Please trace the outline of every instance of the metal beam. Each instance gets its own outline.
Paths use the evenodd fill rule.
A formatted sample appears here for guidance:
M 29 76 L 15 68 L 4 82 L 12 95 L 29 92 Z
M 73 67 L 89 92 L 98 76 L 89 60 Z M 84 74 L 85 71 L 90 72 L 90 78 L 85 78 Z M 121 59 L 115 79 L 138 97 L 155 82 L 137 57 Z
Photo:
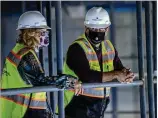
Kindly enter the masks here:
M 152 1 L 152 7 L 153 5 L 152 14 L 152 18 L 153 22 L 152 20 L 153 24 L 153 60 L 154 64 L 153 65 L 154 71 L 157 70 L 157 1 Z
M 115 13 L 114 6 L 114 2 L 112 1 L 110 1 L 110 17 L 111 21 L 110 32 L 110 39 L 113 45 L 115 46 L 115 34 L 116 36 L 115 29 L 115 15 L 114 11 Z M 117 94 L 117 89 L 118 88 L 114 87 L 110 90 L 112 90 L 112 107 L 113 113 L 112 114 L 112 118 L 117 118 L 117 107 L 118 105 L 117 100 L 118 102 L 117 97 L 118 99 Z
M 53 62 L 52 59 L 53 61 L 52 56 L 52 46 L 53 48 L 52 44 L 53 46 L 52 41 L 53 40 L 52 37 L 51 29 L 49 35 L 49 39 L 48 54 L 48 59 L 49 65 L 48 63 L 49 76 L 53 76 Z M 48 27 L 49 25 L 52 29 L 53 28 L 52 25 L 52 20 L 51 22 L 52 17 L 51 10 L 51 1 L 46 1 L 46 15 Z M 54 92 L 50 92 L 50 103 L 53 113 L 55 110 L 55 93 Z
M 136 1 L 136 10 L 137 26 L 137 39 L 138 55 L 138 62 L 139 74 L 139 78 L 140 80 L 144 80 L 144 57 L 143 46 L 142 31 L 143 30 L 142 25 L 142 2 L 140 1 Z M 145 84 L 141 86 L 139 86 L 140 96 L 140 104 L 141 114 L 141 118 L 144 118 L 148 117 L 146 115 L 146 101 L 145 88 Z
M 26 93 L 30 93 L 43 92 L 57 91 L 61 91 L 61 89 L 56 87 L 57 86 L 50 85 L 48 86 L 42 86 L 32 87 L 20 88 L 6 89 L 2 89 L 1 91 L 1 95 L 13 95 Z M 135 86 L 139 86 L 144 84 L 145 83 L 141 80 L 137 80 L 131 83 L 125 84 L 127 83 L 113 82 L 100 83 L 96 83 L 90 84 L 92 83 L 86 83 L 82 84 L 82 88 L 92 88 L 107 87 L 124 87 Z
M 56 24 L 56 43 L 57 51 L 56 49 L 57 53 L 57 73 L 58 75 L 62 74 L 63 62 L 63 46 L 62 31 L 62 12 L 61 1 L 56 1 L 55 4 L 55 16 L 56 20 L 55 18 Z M 59 118 L 65 118 L 64 105 L 64 91 L 59 91 L 58 94 L 58 98 Z
M 146 34 L 146 46 L 147 62 L 147 81 L 148 95 L 149 111 L 149 117 L 151 118 L 155 118 L 155 114 L 154 101 L 154 94 L 153 79 L 153 74 L 152 76 L 153 71 L 153 67 L 152 54 L 151 39 L 151 19 L 150 21 L 151 15 L 151 10 L 150 3 L 149 1 L 145 1 L 145 18 Z
M 96 83 L 90 84 L 86 83 L 82 84 L 82 87 L 85 88 L 92 88 L 105 87 L 120 87 L 125 86 L 123 87 L 132 86 L 137 86 L 145 84 L 143 83 L 145 82 L 141 80 L 137 80 L 135 81 L 131 82 L 133 83 L 128 83 L 127 85 L 127 83 L 113 82 L 100 83 Z
M 52 85 L 48 86 L 42 86 L 32 87 L 20 88 L 6 89 L 1 90 L 1 95 L 13 95 L 27 93 L 32 93 L 43 92 L 58 91 L 59 89 L 55 86 Z
M 131 115 L 136 114 L 140 114 L 142 112 L 140 111 L 117 111 L 117 114 L 133 114 Z M 108 112 L 104 112 L 107 114 L 112 114 L 113 111 L 106 111 Z M 148 111 L 147 113 L 149 113 Z
M 153 67 L 154 71 L 157 71 L 157 1 L 152 1 L 152 9 L 153 7 L 152 11 L 152 15 L 153 29 Z M 155 117 L 157 118 L 157 84 L 154 84 L 154 92 L 155 106 Z
M 56 20 L 55 18 L 56 24 L 56 43 L 57 51 L 56 49 L 57 53 L 57 71 L 58 75 L 61 74 L 62 74 L 63 62 L 63 46 L 62 31 L 62 14 L 61 1 L 57 1 L 55 5 L 55 16 Z
M 49 68 L 49 76 L 52 76 L 53 74 L 53 69 L 52 64 L 53 66 L 52 61 L 52 33 L 49 33 L 49 43 L 48 50 L 48 54 Z M 46 13 L 47 21 L 48 27 L 49 25 L 52 29 L 52 24 L 51 17 L 52 19 L 51 10 L 51 1 L 47 1 L 46 6 Z
M 42 47 L 39 51 L 39 59 L 42 67 L 44 67 L 43 60 L 43 50 Z M 43 6 L 42 1 L 37 1 L 37 10 L 41 12 L 42 15 L 43 13 Z
M 21 1 L 22 8 L 22 12 L 23 14 L 26 10 L 26 1 Z

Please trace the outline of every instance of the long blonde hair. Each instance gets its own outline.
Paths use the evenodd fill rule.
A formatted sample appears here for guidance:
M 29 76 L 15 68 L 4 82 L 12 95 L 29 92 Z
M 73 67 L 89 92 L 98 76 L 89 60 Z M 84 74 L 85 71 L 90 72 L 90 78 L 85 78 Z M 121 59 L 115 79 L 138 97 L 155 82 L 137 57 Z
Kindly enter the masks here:
M 22 29 L 21 31 L 20 29 L 19 39 L 18 37 L 17 43 L 21 43 L 28 47 L 34 48 L 38 46 L 40 42 L 40 38 L 37 38 L 38 34 L 39 34 L 38 29 Z

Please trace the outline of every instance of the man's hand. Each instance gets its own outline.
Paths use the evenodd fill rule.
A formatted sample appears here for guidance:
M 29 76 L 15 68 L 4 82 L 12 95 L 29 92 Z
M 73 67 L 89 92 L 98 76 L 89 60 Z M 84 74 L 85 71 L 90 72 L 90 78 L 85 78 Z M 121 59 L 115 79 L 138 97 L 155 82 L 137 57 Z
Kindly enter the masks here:
M 83 94 L 84 89 L 82 88 L 81 83 L 77 82 L 76 83 L 74 88 L 75 90 L 75 95 L 78 96 L 79 94 Z
M 116 72 L 116 77 L 119 82 L 125 83 L 129 83 L 133 82 L 134 76 L 135 78 L 134 73 L 132 73 L 130 69 L 128 69 L 124 68 L 123 70 L 119 71 Z
M 130 68 L 128 69 L 124 68 L 123 71 L 128 75 L 126 76 L 130 75 L 130 77 L 126 78 L 125 82 L 126 81 L 128 83 L 134 82 L 133 81 L 133 80 L 135 77 L 134 73 L 130 71 L 132 70 Z

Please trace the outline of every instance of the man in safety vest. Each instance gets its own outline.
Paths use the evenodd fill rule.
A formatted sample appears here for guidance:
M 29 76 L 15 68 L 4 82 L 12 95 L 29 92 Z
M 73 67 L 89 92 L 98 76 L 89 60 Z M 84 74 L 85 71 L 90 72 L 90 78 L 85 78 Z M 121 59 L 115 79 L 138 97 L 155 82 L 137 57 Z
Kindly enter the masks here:
M 107 82 L 116 79 L 120 82 L 132 82 L 134 78 L 134 74 L 128 69 L 125 68 L 122 64 L 118 56 L 118 53 L 109 40 L 105 40 L 105 37 L 107 34 L 109 27 L 111 24 L 108 13 L 106 10 L 101 7 L 93 7 L 88 11 L 86 15 L 84 24 L 85 26 L 85 33 L 83 34 L 76 40 L 72 43 L 69 48 L 66 56 L 66 60 L 64 64 L 64 68 L 63 70 L 64 74 L 69 74 L 78 78 L 79 78 L 80 82 L 85 83 Z M 105 90 L 104 88 L 96 88 L 84 89 L 84 91 L 78 96 L 74 96 L 74 95 L 73 91 L 65 91 L 65 109 L 66 117 L 69 118 L 102 118 L 104 117 L 104 113 L 106 108 L 109 103 L 110 88 L 106 86 Z
M 20 34 L 16 44 L 14 48 L 10 51 L 9 55 L 6 58 L 1 80 L 1 89 L 17 88 L 37 86 L 46 85 L 55 85 L 64 88 L 68 88 L 76 86 L 77 79 L 74 77 L 70 75 L 65 75 L 53 77 L 46 77 L 36 54 L 41 47 L 47 47 L 49 43 L 49 40 L 48 33 L 47 29 L 51 29 L 51 28 L 47 26 L 46 20 L 42 14 L 40 12 L 36 11 L 28 11 L 21 15 L 18 22 L 18 26 L 17 30 L 19 30 Z M 0 118 L 46 118 L 51 114 L 51 110 L 47 101 L 46 94 L 46 92 L 39 92 L 37 93 L 32 93 L 12 95 L 0 96 Z

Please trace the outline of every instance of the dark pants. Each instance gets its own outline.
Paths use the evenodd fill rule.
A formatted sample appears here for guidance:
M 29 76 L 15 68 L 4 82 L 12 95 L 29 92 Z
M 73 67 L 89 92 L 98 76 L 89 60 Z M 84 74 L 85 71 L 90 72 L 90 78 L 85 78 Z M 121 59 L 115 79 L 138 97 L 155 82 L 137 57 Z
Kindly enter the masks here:
M 31 109 L 29 108 L 26 112 L 23 118 L 48 118 L 47 115 L 48 115 L 46 111 L 47 110 L 35 109 Z
M 66 118 L 102 118 L 104 117 L 104 113 L 110 101 L 110 99 L 108 98 L 101 99 L 99 98 L 95 98 L 84 96 L 74 96 L 72 100 L 68 106 L 67 106 L 65 110 Z

